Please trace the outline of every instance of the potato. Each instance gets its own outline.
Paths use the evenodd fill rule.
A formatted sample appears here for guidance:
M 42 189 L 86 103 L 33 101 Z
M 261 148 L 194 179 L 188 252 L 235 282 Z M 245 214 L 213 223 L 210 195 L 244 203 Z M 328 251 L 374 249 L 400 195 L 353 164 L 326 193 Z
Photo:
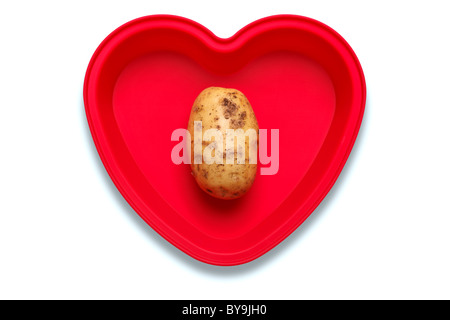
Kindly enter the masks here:
M 259 127 L 253 110 L 248 100 L 243 93 L 235 89 L 216 87 L 211 87 L 202 91 L 195 100 L 191 110 L 188 127 L 191 138 L 191 167 L 192 173 L 201 189 L 213 197 L 224 199 L 235 199 L 244 195 L 253 184 L 257 170 L 257 153 L 259 138 Z

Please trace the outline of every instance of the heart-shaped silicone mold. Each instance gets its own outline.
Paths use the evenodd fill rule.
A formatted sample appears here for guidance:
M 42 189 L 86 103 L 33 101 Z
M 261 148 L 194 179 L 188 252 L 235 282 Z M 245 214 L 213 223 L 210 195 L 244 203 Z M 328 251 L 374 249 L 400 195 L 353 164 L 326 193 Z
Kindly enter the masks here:
M 137 213 L 158 233 L 181 250 L 200 261 L 217 265 L 234 265 L 248 262 L 264 254 L 292 233 L 313 211 L 331 188 L 342 169 L 355 141 L 363 115 L 365 103 L 365 84 L 363 72 L 355 54 L 343 38 L 326 25 L 305 17 L 290 15 L 271 16 L 251 23 L 228 39 L 221 39 L 196 22 L 178 16 L 156 15 L 136 19 L 116 29 L 102 42 L 92 57 L 85 77 L 84 98 L 87 117 L 94 142 L 105 167 L 120 192 Z M 193 101 L 202 90 L 210 86 L 231 87 L 242 91 L 250 100 L 261 129 L 279 129 L 279 171 L 274 175 L 258 175 L 252 188 L 245 196 L 237 200 L 227 201 L 212 198 L 199 189 L 190 173 L 189 165 L 175 165 L 171 159 L 171 151 L 177 142 L 170 141 L 174 129 L 186 128 Z

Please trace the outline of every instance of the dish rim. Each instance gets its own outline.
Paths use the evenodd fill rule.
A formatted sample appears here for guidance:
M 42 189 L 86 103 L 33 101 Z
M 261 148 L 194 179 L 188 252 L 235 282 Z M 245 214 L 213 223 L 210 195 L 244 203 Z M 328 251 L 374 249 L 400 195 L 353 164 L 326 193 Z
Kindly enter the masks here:
M 124 23 L 109 34 L 99 45 L 90 59 L 85 75 L 83 90 L 83 96 L 87 120 L 96 149 L 107 172 L 117 189 L 138 215 L 155 231 L 174 246 L 195 259 L 212 265 L 229 266 L 247 263 L 258 258 L 274 248 L 299 227 L 315 210 L 332 188 L 340 174 L 352 150 L 360 128 L 365 109 L 366 97 L 366 87 L 364 74 L 360 63 L 354 51 L 343 37 L 333 29 L 320 21 L 304 16 L 289 14 L 272 15 L 258 19 L 241 28 L 233 36 L 226 38 L 218 37 L 209 29 L 195 21 L 181 16 L 164 14 L 157 14 L 140 17 Z M 342 44 L 350 55 L 359 73 L 361 91 L 361 102 L 359 115 L 351 137 L 341 161 L 329 182 L 328 186 L 322 188 L 322 192 L 308 208 L 301 210 L 305 212 L 304 218 L 293 224 L 289 224 L 291 228 L 285 228 L 284 232 L 279 234 L 276 240 L 257 251 L 251 247 L 245 250 L 252 253 L 238 259 L 232 257 L 237 254 L 211 252 L 201 248 L 196 250 L 176 239 L 160 228 L 159 224 L 151 221 L 142 212 L 142 208 L 136 204 L 121 180 L 116 176 L 116 172 L 112 169 L 104 153 L 103 147 L 99 140 L 98 133 L 91 116 L 88 95 L 88 91 L 92 70 L 97 61 L 98 57 L 107 44 L 120 33 L 137 24 L 146 23 L 152 20 L 164 20 L 184 24 L 193 27 L 207 38 L 217 51 L 233 51 L 237 48 L 232 48 L 231 44 L 237 44 L 240 38 L 245 44 L 245 36 L 249 35 L 247 40 L 252 38 L 251 31 L 257 32 L 260 27 L 272 22 L 281 21 L 285 22 L 290 21 L 299 22 L 316 27 L 325 32 L 330 34 Z M 204 255 L 196 253 L 198 250 L 202 251 Z M 156 216 L 152 209 L 146 207 Z M 172 232 L 177 233 L 173 228 Z

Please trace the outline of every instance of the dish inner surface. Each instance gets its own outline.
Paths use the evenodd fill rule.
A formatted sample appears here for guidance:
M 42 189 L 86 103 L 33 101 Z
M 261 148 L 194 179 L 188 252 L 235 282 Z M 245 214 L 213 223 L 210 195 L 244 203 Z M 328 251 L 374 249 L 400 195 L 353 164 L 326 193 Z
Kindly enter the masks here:
M 112 95 L 113 115 L 124 142 L 141 173 L 159 194 L 162 200 L 167 202 L 180 217 L 204 234 L 217 239 L 234 239 L 246 234 L 257 226 L 276 210 L 296 187 L 301 188 L 301 182 L 322 146 L 335 115 L 336 104 L 335 89 L 327 72 L 317 62 L 298 53 L 290 51 L 276 51 L 257 57 L 238 70 L 230 74 L 221 74 L 208 71 L 187 56 L 175 52 L 159 51 L 143 55 L 129 62 L 117 78 Z M 239 89 L 247 96 L 258 120 L 260 129 L 268 129 L 270 139 L 270 129 L 279 129 L 279 171 L 274 175 L 260 175 L 260 169 L 251 190 L 240 199 L 228 201 L 213 198 L 200 190 L 190 172 L 189 164 L 175 165 L 171 159 L 171 151 L 178 141 L 171 141 L 172 132 L 176 129 L 187 127 L 191 107 L 197 95 L 209 85 Z M 157 212 L 163 221 L 171 221 L 173 213 Z M 153 207 L 150 200 L 148 206 Z

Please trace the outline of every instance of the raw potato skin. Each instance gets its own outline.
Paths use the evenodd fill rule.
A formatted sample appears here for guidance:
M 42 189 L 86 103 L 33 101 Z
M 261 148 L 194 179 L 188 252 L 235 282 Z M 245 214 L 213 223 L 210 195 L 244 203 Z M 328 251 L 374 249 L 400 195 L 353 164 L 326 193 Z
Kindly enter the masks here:
M 200 187 L 208 194 L 214 197 L 222 199 L 235 199 L 244 195 L 250 188 L 254 182 L 257 170 L 257 164 L 249 164 L 249 147 L 256 148 L 257 151 L 259 140 L 259 127 L 253 110 L 248 100 L 243 93 L 235 89 L 216 87 L 209 87 L 201 92 L 194 102 L 191 111 L 188 126 L 188 130 L 191 136 L 191 166 L 192 174 Z M 206 130 L 213 128 L 220 130 L 223 136 L 223 164 L 211 163 L 213 164 L 206 164 L 203 158 L 201 164 L 194 164 L 194 121 L 202 121 L 202 138 Z M 245 164 L 237 164 L 237 145 L 234 146 L 234 164 L 226 164 L 226 129 L 243 129 L 244 133 L 248 129 L 254 129 L 256 132 L 257 140 L 255 144 L 249 146 L 249 138 L 245 138 Z M 204 150 L 212 141 L 202 141 L 202 156 Z

